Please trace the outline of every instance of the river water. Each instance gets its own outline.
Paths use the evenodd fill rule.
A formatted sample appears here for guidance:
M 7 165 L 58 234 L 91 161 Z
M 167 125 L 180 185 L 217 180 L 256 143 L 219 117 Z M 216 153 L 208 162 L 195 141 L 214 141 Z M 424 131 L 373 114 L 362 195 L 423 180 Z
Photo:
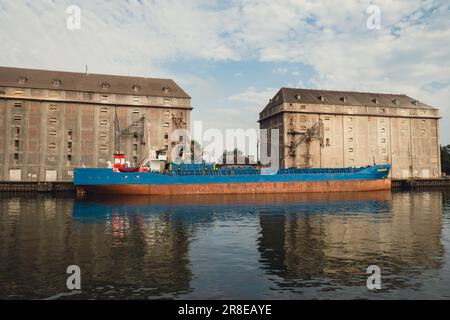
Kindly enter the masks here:
M 422 191 L 417 192 L 383 192 L 277 195 L 253 195 L 169 197 L 115 197 L 78 200 L 67 196 L 0 195 L 0 299 L 280 299 L 450 299 L 450 191 Z M 68 265 L 79 265 L 81 272 L 81 290 L 69 291 L 66 285 Z M 368 290 L 367 284 L 369 265 L 379 266 L 381 273 L 381 289 Z

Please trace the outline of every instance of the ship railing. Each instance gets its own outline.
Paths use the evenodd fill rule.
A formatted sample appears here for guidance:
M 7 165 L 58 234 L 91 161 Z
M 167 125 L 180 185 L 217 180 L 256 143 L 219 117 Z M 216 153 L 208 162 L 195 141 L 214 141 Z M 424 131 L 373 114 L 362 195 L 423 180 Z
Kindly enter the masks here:
M 217 169 L 217 170 L 206 168 L 197 168 L 193 170 L 180 170 L 182 169 L 169 171 L 168 174 L 174 176 L 209 176 L 213 175 L 216 176 L 239 175 L 257 175 L 261 174 L 261 170 L 253 168 L 237 168 Z M 360 171 L 365 168 L 348 167 L 350 168 L 297 168 L 279 169 L 276 174 L 333 174 L 352 173 Z
M 205 176 L 205 175 L 209 176 L 213 175 L 215 176 L 236 175 L 256 175 L 261 174 L 261 171 L 256 169 L 220 169 L 218 170 L 189 170 L 169 171 L 168 174 L 174 176 Z
M 351 173 L 356 172 L 362 169 L 363 168 L 353 168 L 349 167 L 351 168 L 298 168 L 280 169 L 278 173 L 281 174 L 332 174 Z

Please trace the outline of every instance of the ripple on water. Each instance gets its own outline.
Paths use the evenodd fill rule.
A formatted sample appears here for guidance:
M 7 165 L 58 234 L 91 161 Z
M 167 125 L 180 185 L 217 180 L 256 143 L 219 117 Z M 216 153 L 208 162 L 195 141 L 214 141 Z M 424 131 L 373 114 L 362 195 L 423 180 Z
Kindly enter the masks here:
M 78 201 L 68 197 L 1 196 L 0 203 L 0 298 L 95 299 L 245 298 L 250 299 L 275 298 L 303 299 L 376 298 L 448 298 L 450 278 L 450 194 L 446 191 L 422 192 L 329 194 L 323 195 L 282 195 L 214 196 L 176 198 L 100 199 Z M 79 265 L 82 271 L 82 291 L 74 293 L 66 289 L 66 267 L 73 264 Z M 375 292 L 366 289 L 367 269 L 371 265 L 379 265 L 382 275 L 382 290 Z

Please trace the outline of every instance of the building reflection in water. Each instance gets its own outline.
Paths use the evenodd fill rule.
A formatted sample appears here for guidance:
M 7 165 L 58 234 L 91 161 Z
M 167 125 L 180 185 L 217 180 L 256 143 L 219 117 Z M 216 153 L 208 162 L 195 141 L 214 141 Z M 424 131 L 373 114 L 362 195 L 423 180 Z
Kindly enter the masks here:
M 29 199 L 22 196 L 0 199 L 1 210 L 0 221 L 1 230 L 0 237 L 0 298 L 32 298 L 65 297 L 67 276 L 66 269 L 71 264 L 79 265 L 82 273 L 82 292 L 73 298 L 126 298 L 171 297 L 188 291 L 191 274 L 188 255 L 191 229 L 190 219 L 180 219 L 178 210 L 173 210 L 174 206 L 148 202 L 136 203 L 135 199 L 120 199 L 92 201 L 78 201 L 68 198 L 34 197 Z
M 211 283 L 208 274 L 211 270 L 208 260 L 193 260 L 193 242 L 200 240 L 205 231 L 224 227 L 223 232 L 234 231 L 239 240 L 239 224 L 244 222 L 255 231 L 255 238 L 243 237 L 246 248 L 255 248 L 257 267 L 265 278 L 258 290 L 263 290 L 263 283 L 275 284 L 277 291 L 295 291 L 299 288 L 312 287 L 332 290 L 333 286 L 360 286 L 366 282 L 366 267 L 375 263 L 382 268 L 383 286 L 392 287 L 412 286 L 407 279 L 411 273 L 440 268 L 444 250 L 441 243 L 442 215 L 442 192 L 402 193 L 372 192 L 367 193 L 294 194 L 288 195 L 228 195 L 206 196 L 100 198 L 77 200 L 67 197 L 49 197 L 1 196 L 0 204 L 0 298 L 27 298 L 66 297 L 60 294 L 66 292 L 67 266 L 73 264 L 80 265 L 82 272 L 82 291 L 74 298 L 168 298 L 201 296 L 192 289 L 193 277 L 205 285 Z M 210 259 L 219 259 L 225 270 L 229 259 L 245 261 L 248 257 L 229 257 L 227 252 L 216 253 L 213 245 Z M 225 290 L 230 284 L 222 284 L 219 280 L 213 284 L 221 287 L 216 291 Z M 274 287 L 269 287 L 263 297 L 271 297 Z M 240 253 L 235 248 L 223 247 L 233 249 L 233 255 Z M 255 292 L 255 297 L 261 297 L 260 292 Z
M 259 215 L 261 231 L 259 246 L 263 264 L 268 272 L 280 277 L 279 285 L 294 289 L 309 286 L 323 286 L 329 290 L 343 285 L 363 287 L 367 278 L 366 270 L 369 265 L 378 265 L 381 269 L 384 289 L 412 286 L 411 279 L 424 270 L 440 268 L 444 249 L 441 243 L 442 215 L 442 192 L 422 192 L 420 193 L 403 193 L 383 194 L 363 193 L 357 195 L 360 199 L 351 199 L 355 194 L 349 194 L 347 199 L 341 197 L 337 200 L 330 199 L 298 206 L 285 214 L 272 213 L 263 213 Z

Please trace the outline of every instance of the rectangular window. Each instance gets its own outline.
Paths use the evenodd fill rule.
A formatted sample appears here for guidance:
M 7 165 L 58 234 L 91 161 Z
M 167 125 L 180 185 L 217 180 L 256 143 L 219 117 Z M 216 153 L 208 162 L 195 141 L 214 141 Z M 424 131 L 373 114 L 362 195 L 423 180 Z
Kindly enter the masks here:
M 383 133 L 387 130 L 385 128 L 381 128 L 381 132 Z
M 134 114 L 139 114 L 140 112 L 140 110 L 136 109 L 135 109 L 131 112 Z
M 102 107 L 101 109 L 100 107 L 100 112 L 103 113 L 108 113 L 108 108 L 106 107 Z
M 330 139 L 328 138 L 326 138 L 326 146 L 330 146 Z
M 382 140 L 381 138 L 381 143 L 386 143 L 386 139 L 384 137 Z
M 166 134 L 168 133 L 164 134 L 164 139 L 167 140 L 168 140 L 168 134 Z
M 348 142 L 353 142 L 353 138 L 349 137 L 351 138 L 348 138 Z
M 15 102 L 14 105 L 15 108 L 21 108 L 23 106 L 21 102 Z
M 56 144 L 54 143 L 50 143 L 49 146 L 50 149 L 56 149 Z
M 105 126 L 109 125 L 108 124 L 108 121 L 106 120 L 101 120 L 100 123 L 100 125 Z
M 140 102 L 141 100 L 139 96 L 134 96 L 133 99 L 134 102 Z
M 49 135 L 54 136 L 58 135 L 57 134 L 56 130 L 50 130 L 49 133 Z
M 55 118 L 50 118 L 49 121 L 51 124 L 57 124 L 57 119 Z
M 68 141 L 72 141 L 73 134 L 72 129 L 68 129 L 68 136 L 67 134 Z
M 94 93 L 90 92 L 86 92 L 82 93 L 82 98 L 86 100 L 93 100 L 94 96 Z
M 70 155 L 67 155 L 67 161 L 69 162 L 69 166 L 72 160 L 72 155 L 68 154 Z
M 57 110 L 57 106 L 55 105 L 50 105 L 49 108 L 50 111 L 56 111 Z
M 23 90 L 21 89 L 16 89 L 15 92 L 16 95 L 22 95 L 23 94 Z
M 13 120 L 18 121 L 22 120 L 22 116 L 20 115 L 13 115 Z
M 354 150 L 353 148 L 349 148 L 349 152 L 351 153 L 355 151 Z
M 164 125 L 164 127 L 170 127 L 170 124 L 167 122 L 165 122 Z
M 99 149 L 101 150 L 99 151 L 107 151 L 107 149 L 106 145 L 101 145 Z
M 19 147 L 19 140 L 15 140 L 14 142 L 14 146 L 17 150 Z
M 332 118 L 330 116 L 326 116 L 325 119 L 326 120 L 330 120 Z
M 19 160 L 19 154 L 18 153 L 14 153 L 14 160 Z
M 171 102 L 171 98 L 164 98 L 163 101 L 164 104 L 170 104 Z
M 15 137 L 17 137 L 17 139 L 20 135 L 20 128 L 19 127 L 15 127 L 14 130 Z
M 301 109 L 303 110 L 306 109 L 306 105 L 301 105 L 300 108 Z

